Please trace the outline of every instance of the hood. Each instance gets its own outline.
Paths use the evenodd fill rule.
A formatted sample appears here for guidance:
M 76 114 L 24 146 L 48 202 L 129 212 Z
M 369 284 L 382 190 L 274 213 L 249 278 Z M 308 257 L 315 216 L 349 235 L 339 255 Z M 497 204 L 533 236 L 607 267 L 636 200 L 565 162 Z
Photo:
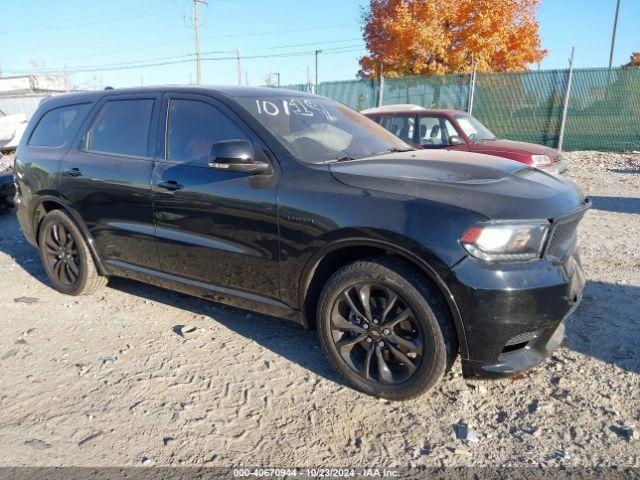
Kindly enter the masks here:
M 552 148 L 546 146 L 535 144 L 517 141 L 502 139 L 495 140 L 484 141 L 474 144 L 471 148 L 476 152 L 515 153 L 524 154 L 547 155 L 553 159 L 559 155 L 558 151 Z
M 492 219 L 550 219 L 579 207 L 585 200 L 584 195 L 572 182 L 524 165 L 519 162 L 491 156 L 455 151 L 427 151 L 423 150 L 389 154 L 363 159 L 330 164 L 330 171 L 335 178 L 345 184 L 366 190 L 379 191 L 423 199 L 454 206 L 473 211 Z

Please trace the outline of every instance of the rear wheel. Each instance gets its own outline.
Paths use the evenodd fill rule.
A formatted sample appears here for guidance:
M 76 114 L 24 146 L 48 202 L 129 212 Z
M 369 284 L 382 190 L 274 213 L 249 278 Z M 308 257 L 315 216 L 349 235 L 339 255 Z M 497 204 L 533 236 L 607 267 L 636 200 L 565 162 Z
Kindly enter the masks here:
M 439 294 L 419 275 L 399 261 L 382 257 L 352 263 L 336 272 L 327 283 L 321 295 L 318 311 L 319 336 L 325 352 L 336 369 L 357 389 L 372 395 L 401 401 L 417 396 L 434 386 L 452 362 L 456 352 L 455 335 Z
M 107 278 L 99 275 L 93 259 L 84 239 L 76 225 L 63 211 L 54 210 L 46 216 L 40 229 L 39 240 L 39 248 L 44 269 L 53 287 L 60 292 L 70 295 L 80 295 L 91 294 L 106 284 Z

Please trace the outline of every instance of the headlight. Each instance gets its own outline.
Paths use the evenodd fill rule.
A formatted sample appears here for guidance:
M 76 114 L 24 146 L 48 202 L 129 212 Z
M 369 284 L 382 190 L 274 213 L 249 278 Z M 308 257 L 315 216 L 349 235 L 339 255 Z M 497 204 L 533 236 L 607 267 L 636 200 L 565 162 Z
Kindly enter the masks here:
M 552 158 L 547 155 L 532 155 L 531 158 L 534 165 L 535 166 L 543 166 L 552 164 Z
M 460 237 L 460 243 L 469 254 L 478 259 L 488 262 L 526 261 L 540 257 L 548 229 L 548 223 L 501 223 L 497 224 L 482 224 L 471 227 Z
M 3 172 L 8 169 L 12 166 L 12 163 L 9 157 L 4 156 L 0 156 L 0 172 Z

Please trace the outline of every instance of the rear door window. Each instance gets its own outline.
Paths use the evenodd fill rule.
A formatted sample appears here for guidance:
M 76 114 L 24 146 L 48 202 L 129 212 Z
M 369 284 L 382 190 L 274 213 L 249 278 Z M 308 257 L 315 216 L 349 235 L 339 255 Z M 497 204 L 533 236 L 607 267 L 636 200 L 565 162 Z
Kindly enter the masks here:
M 76 104 L 51 110 L 42 117 L 32 134 L 29 141 L 29 145 L 37 146 L 56 147 L 64 145 L 71 126 L 75 120 L 85 113 L 88 109 L 90 104 Z
M 148 156 L 149 142 L 149 136 L 154 100 L 150 99 L 125 99 L 123 100 L 111 100 L 104 104 L 95 118 L 86 136 L 85 145 L 86 150 L 94 152 L 128 156 L 144 157 Z
M 210 151 L 213 143 L 225 140 L 249 140 L 246 134 L 226 115 L 216 107 L 203 101 L 186 99 L 170 99 L 169 107 L 166 156 L 168 160 L 199 165 L 208 165 Z

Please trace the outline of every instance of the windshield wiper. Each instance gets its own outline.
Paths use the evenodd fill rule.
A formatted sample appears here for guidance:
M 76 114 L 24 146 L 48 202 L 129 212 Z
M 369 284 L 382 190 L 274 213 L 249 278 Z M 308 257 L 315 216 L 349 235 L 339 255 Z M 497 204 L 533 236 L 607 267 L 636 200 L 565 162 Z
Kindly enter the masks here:
M 409 147 L 403 147 L 405 148 L 397 147 L 393 147 L 383 151 L 375 153 L 370 155 L 372 157 L 381 155 L 389 153 L 398 153 L 411 151 L 415 151 L 415 148 Z
M 354 160 L 356 159 L 352 156 L 348 155 L 344 155 L 344 156 L 337 157 L 337 158 L 319 162 L 319 164 L 325 164 L 336 163 L 346 161 Z
M 385 153 L 398 153 L 403 152 L 414 151 L 415 149 L 411 147 L 393 147 L 386 150 L 385 149 Z
M 359 157 L 362 158 L 368 158 L 373 157 L 387 153 L 405 152 L 410 151 L 414 151 L 414 148 L 405 148 L 393 147 L 380 152 L 369 155 L 365 157 Z M 337 163 L 339 162 L 355 160 L 356 158 L 350 155 L 345 155 L 329 160 L 321 163 Z

